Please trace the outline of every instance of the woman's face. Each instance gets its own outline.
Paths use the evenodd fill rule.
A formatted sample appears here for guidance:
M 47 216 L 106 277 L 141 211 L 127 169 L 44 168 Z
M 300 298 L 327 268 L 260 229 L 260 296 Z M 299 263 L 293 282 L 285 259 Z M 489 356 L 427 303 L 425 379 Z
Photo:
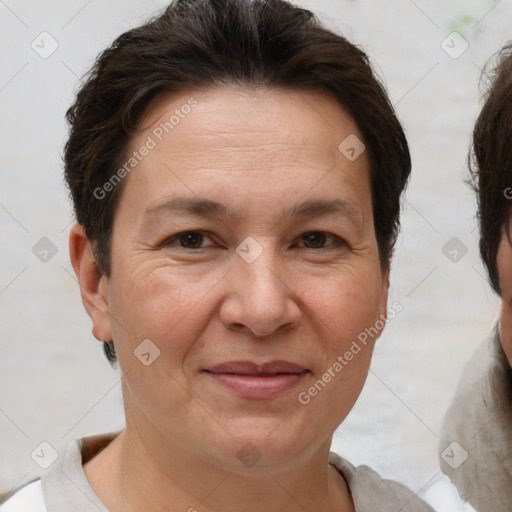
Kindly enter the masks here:
M 124 378 L 123 389 L 127 421 L 149 440 L 221 463 L 232 471 L 242 471 L 246 455 L 267 468 L 324 446 L 355 403 L 366 377 L 375 340 L 364 329 L 383 327 L 387 302 L 387 275 L 380 266 L 372 213 L 369 162 L 356 125 L 332 97 L 320 92 L 274 91 L 244 92 L 236 87 L 164 97 L 146 114 L 141 131 L 131 139 L 125 159 L 133 158 L 114 220 L 110 278 L 103 278 L 100 286 L 109 312 L 92 314 L 98 339 L 113 339 Z

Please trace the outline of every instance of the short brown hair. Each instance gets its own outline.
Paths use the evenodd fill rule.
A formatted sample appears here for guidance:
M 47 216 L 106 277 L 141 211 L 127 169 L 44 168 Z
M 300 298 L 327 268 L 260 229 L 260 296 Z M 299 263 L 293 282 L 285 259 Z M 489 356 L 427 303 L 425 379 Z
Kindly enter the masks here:
M 484 96 L 485 102 L 474 127 L 472 145 L 468 158 L 472 184 L 477 193 L 478 213 L 480 228 L 480 253 L 489 275 L 491 286 L 500 295 L 499 275 L 497 265 L 497 253 L 503 231 L 510 237 L 508 226 L 510 205 L 512 197 L 512 43 L 508 43 L 486 67 L 491 68 L 492 72 L 485 72 L 483 76 L 489 79 L 489 86 Z
M 92 242 L 100 271 L 109 276 L 113 215 L 123 187 L 118 186 L 100 200 L 93 193 L 111 178 L 120 164 L 121 155 L 142 116 L 153 101 L 165 93 L 189 89 L 206 89 L 216 86 L 235 84 L 247 87 L 313 90 L 330 92 L 353 118 L 363 137 L 370 163 L 374 222 L 381 264 L 388 268 L 399 227 L 400 197 L 410 175 L 411 163 L 406 138 L 383 86 L 375 76 L 365 53 L 342 36 L 323 28 L 312 12 L 296 7 L 284 0 L 179 0 L 174 2 L 158 17 L 121 35 L 98 57 L 66 115 L 71 131 L 65 149 L 65 175 L 71 194 L 77 219 Z M 108 359 L 116 359 L 111 345 Z

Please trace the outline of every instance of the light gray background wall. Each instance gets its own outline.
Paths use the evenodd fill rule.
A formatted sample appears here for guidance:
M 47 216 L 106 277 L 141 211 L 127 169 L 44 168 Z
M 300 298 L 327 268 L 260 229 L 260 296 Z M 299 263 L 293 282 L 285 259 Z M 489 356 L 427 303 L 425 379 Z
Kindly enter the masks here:
M 479 105 L 478 81 L 483 62 L 512 36 L 512 6 L 510 1 L 468 0 L 352 0 L 302 0 L 299 5 L 315 10 L 325 22 L 362 46 L 369 53 L 385 81 L 409 139 L 414 164 L 413 176 L 404 206 L 403 229 L 394 261 L 390 301 L 399 300 L 404 309 L 387 327 L 377 347 L 367 385 L 353 412 L 337 433 L 333 448 L 358 464 L 365 462 L 389 477 L 400 479 L 418 490 L 438 472 L 436 452 L 441 420 L 465 362 L 488 332 L 497 313 L 498 302 L 487 285 L 478 254 L 474 198 L 462 181 L 466 176 L 465 159 L 470 133 Z M 30 456 L 43 440 L 61 452 L 72 438 L 122 428 L 123 416 L 118 372 L 111 369 L 90 332 L 90 323 L 80 303 L 79 290 L 68 260 L 67 238 L 72 216 L 63 181 L 60 155 L 66 135 L 64 112 L 71 102 L 79 77 L 91 64 L 96 54 L 121 32 L 140 23 L 166 2 L 153 0 L 92 0 L 44 1 L 0 0 L 0 312 L 1 316 L 0 401 L 0 491 L 6 491 L 44 472 Z M 451 238 L 457 237 L 457 262 L 450 261 L 442 250 Z M 51 241 L 48 254 L 32 249 L 44 236 Z M 456 29 L 470 46 L 460 55 L 465 41 L 448 36 Z

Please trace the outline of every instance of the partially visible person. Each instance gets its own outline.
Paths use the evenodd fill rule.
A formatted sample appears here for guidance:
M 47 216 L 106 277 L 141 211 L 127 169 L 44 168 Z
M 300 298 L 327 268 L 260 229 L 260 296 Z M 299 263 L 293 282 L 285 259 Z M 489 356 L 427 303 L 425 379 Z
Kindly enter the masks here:
M 502 298 L 500 315 L 491 332 L 467 365 L 454 398 L 445 417 L 440 440 L 440 455 L 442 469 L 457 487 L 461 496 L 479 511 L 508 512 L 512 510 L 512 269 L 511 209 L 512 201 L 512 42 L 499 52 L 497 64 L 490 77 L 490 85 L 485 97 L 485 103 L 474 127 L 472 149 L 468 159 L 472 176 L 472 182 L 477 193 L 481 256 L 487 269 L 492 289 Z
M 62 458 L 39 480 L 21 489 L 1 508 L 1 512 L 191 511 L 300 512 L 432 512 L 432 507 L 400 483 L 385 479 L 366 466 L 356 467 L 330 450 L 333 433 L 351 410 L 365 382 L 374 345 L 386 323 L 390 263 L 399 226 L 400 198 L 410 174 L 411 162 L 406 138 L 383 86 L 374 75 L 365 54 L 346 39 L 323 28 L 312 13 L 281 0 L 181 0 L 173 3 L 157 18 L 120 36 L 98 59 L 67 115 L 71 130 L 65 151 L 65 172 L 77 219 L 70 233 L 70 255 L 95 338 L 102 343 L 109 362 L 120 365 L 127 428 L 73 441 Z M 432 492 L 452 512 L 456 497 L 440 483 Z M 365 331 L 372 333 L 364 342 L 357 337 Z
M 98 59 L 67 115 L 71 130 L 65 150 L 65 171 L 77 218 L 70 234 L 70 255 L 95 338 L 103 343 L 108 359 L 121 367 L 126 429 L 73 441 L 62 458 L 38 481 L 15 495 L 1 512 L 178 511 L 321 512 L 432 512 L 432 508 L 403 485 L 383 478 L 366 466 L 356 467 L 330 450 L 333 433 L 355 404 L 366 379 L 375 343 L 386 323 L 390 262 L 399 225 L 400 198 L 409 177 L 411 162 L 406 138 L 383 86 L 374 75 L 365 54 L 346 39 L 323 28 L 312 13 L 281 0 L 182 0 L 172 3 L 159 17 L 120 36 Z M 371 327 L 372 337 L 355 346 L 358 335 Z M 36 505 L 22 500 L 31 492 Z

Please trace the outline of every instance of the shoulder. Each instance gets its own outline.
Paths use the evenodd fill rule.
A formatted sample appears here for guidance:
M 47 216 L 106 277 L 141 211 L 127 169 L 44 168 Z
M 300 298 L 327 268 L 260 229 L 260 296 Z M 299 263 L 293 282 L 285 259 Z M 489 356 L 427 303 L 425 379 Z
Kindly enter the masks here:
M 468 396 L 476 389 L 482 392 L 488 381 L 491 370 L 495 361 L 494 362 L 496 347 L 496 343 L 499 343 L 496 325 L 488 337 L 483 341 L 467 363 L 463 370 L 461 378 L 457 389 L 456 396 L 461 394 Z
M 472 503 L 476 509 L 511 510 L 510 485 L 512 478 L 512 444 L 510 440 L 510 425 L 512 421 L 511 384 L 511 371 L 501 346 L 496 325 L 490 336 L 480 347 L 466 366 L 458 388 L 445 416 L 440 436 L 439 453 L 441 469 L 457 487 L 462 498 Z
M 467 364 L 464 369 L 453 399 L 449 406 L 444 419 L 442 431 L 442 438 L 463 440 L 467 438 L 472 439 L 475 431 L 477 431 L 489 421 L 489 409 L 491 405 L 491 385 L 490 378 L 493 367 L 493 354 L 495 346 L 495 337 L 492 335 L 483 342 Z
M 492 431 L 496 424 L 488 420 L 496 415 L 497 401 L 500 394 L 495 376 L 499 362 L 496 356 L 497 343 L 499 343 L 496 325 L 490 335 L 480 346 L 465 367 L 454 396 L 445 414 L 440 435 L 439 451 L 441 466 L 444 472 L 449 474 L 461 464 L 469 452 L 474 456 L 482 449 L 486 449 L 491 443 Z
M 377 510 L 381 512 L 395 512 L 399 509 L 403 512 L 434 512 L 434 509 L 403 485 L 397 482 L 380 477 L 374 470 L 364 465 L 356 467 L 335 453 L 331 452 L 329 458 L 329 463 L 339 471 L 346 481 L 353 498 L 356 512 L 373 512 Z
M 44 502 L 41 484 L 41 480 L 37 480 L 26 485 L 17 491 L 13 496 L 0 506 L 0 512 L 47 512 Z

